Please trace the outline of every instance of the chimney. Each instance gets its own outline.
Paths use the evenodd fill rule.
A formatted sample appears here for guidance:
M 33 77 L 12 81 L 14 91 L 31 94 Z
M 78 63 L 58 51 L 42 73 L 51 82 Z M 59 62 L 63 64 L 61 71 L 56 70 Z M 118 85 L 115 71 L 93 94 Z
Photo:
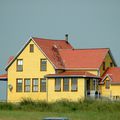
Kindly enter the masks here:
M 65 39 L 68 43 L 68 34 L 65 34 Z

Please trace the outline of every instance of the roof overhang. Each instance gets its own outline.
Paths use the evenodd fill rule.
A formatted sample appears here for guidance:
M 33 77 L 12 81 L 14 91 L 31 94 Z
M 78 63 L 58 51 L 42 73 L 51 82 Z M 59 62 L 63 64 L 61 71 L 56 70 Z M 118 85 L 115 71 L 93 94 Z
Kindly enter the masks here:
M 94 76 L 84 75 L 59 75 L 53 74 L 55 75 L 51 74 L 49 75 L 44 76 L 47 78 L 71 78 L 75 77 L 80 78 L 92 78 L 101 79 L 99 78 L 101 77 L 97 76 L 92 75 Z
M 60 70 L 97 70 L 98 72 L 99 68 L 59 68 L 61 69 L 57 68 L 55 69 Z
M 108 77 L 110 80 L 112 84 L 112 79 L 109 74 L 106 74 L 102 80 L 99 84 L 104 84 L 104 80 Z

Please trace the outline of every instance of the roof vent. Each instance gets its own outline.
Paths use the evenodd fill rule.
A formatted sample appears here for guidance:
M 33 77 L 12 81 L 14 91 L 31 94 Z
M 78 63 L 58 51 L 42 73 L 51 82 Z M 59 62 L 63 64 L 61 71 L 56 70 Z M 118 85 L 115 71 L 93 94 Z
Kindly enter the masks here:
M 53 48 L 57 49 L 57 44 L 56 46 L 54 43 Z
M 58 47 L 57 49 L 57 45 L 54 44 L 52 47 L 53 52 L 54 51 L 57 51 Z

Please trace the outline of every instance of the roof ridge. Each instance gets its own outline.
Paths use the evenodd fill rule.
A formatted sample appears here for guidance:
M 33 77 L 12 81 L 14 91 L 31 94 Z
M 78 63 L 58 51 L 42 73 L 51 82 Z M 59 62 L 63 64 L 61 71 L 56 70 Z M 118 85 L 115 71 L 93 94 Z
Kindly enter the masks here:
M 109 48 L 90 48 L 86 49 L 88 48 L 84 49 L 80 49 L 72 48 L 73 49 L 67 48 L 69 49 L 58 49 L 61 50 L 71 50 L 75 51 L 84 50 L 103 50 L 104 49 L 109 50 Z
M 102 49 L 111 49 L 109 48 L 76 48 L 73 50 L 89 50 Z
M 32 39 L 41 39 L 45 40 L 58 41 L 67 41 L 64 39 L 54 39 L 50 38 L 52 39 L 46 38 L 44 38 L 32 37 Z

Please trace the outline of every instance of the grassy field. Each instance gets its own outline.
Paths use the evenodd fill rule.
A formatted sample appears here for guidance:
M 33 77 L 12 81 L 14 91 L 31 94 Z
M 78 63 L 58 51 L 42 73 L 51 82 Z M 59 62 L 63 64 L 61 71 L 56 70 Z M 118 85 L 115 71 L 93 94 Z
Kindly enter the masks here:
M 53 117 L 53 116 L 56 117 L 54 116 L 58 117 L 62 117 L 60 116 L 65 117 L 63 116 L 70 118 L 70 120 L 120 120 L 120 112 L 99 112 L 87 111 L 81 112 L 83 111 L 79 112 L 73 112 L 63 113 L 47 112 L 35 112 L 19 111 L 9 111 L 5 110 L 7 111 L 0 111 L 0 120 L 42 120 L 42 118 L 50 116 Z
M 0 103 L 0 120 L 42 120 L 42 118 L 47 117 L 67 117 L 71 119 L 69 120 L 120 120 L 120 101 L 116 102 L 110 101 L 92 100 L 88 100 L 75 102 L 65 100 L 54 102 L 56 103 L 49 103 L 42 101 L 35 101 L 37 102 L 30 100 L 24 100 L 19 103 L 14 104 L 12 103 Z

